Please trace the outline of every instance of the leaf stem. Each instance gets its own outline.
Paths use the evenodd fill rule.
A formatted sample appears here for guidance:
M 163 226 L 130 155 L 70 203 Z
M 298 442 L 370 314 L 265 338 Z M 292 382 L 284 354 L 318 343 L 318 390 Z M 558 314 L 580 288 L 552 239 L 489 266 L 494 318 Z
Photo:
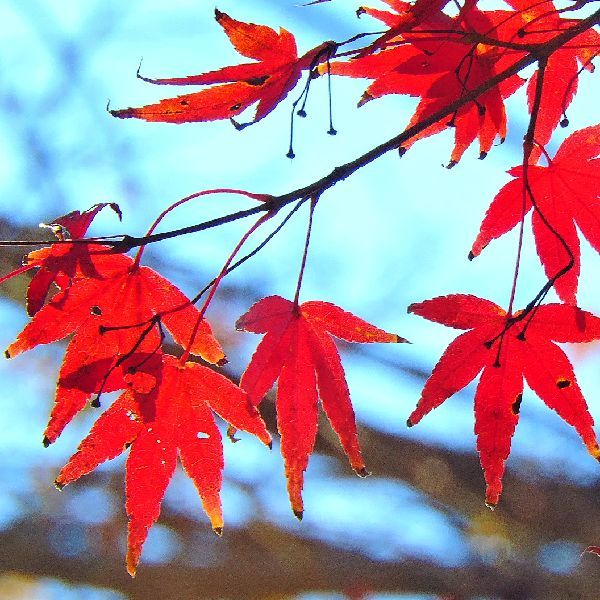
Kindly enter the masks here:
M 314 210 L 318 201 L 318 198 L 315 197 L 311 198 L 309 212 L 309 219 L 301 265 L 294 298 L 294 305 L 295 309 L 298 309 L 299 303 L 299 296 L 306 264 L 312 228 Z

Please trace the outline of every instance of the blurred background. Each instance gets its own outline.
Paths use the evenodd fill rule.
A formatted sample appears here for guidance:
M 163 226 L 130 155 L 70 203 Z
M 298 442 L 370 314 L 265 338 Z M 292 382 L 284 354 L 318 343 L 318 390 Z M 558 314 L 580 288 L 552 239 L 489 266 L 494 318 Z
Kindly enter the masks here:
M 456 332 L 405 313 L 409 303 L 452 292 L 474 293 L 506 306 L 514 265 L 516 232 L 493 244 L 472 264 L 465 259 L 487 205 L 516 163 L 527 117 L 522 92 L 510 99 L 510 137 L 481 163 L 474 147 L 452 171 L 445 170 L 452 144 L 451 132 L 417 143 L 402 160 L 390 153 L 326 194 L 318 205 L 302 298 L 332 301 L 379 326 L 412 340 L 412 346 L 341 347 L 371 478 L 355 478 L 329 425 L 322 420 L 316 450 L 306 475 L 304 521 L 297 522 L 289 508 L 278 447 L 270 453 L 246 435 L 236 446 L 226 443 L 225 534 L 220 540 L 212 533 L 192 484 L 178 471 L 168 491 L 159 522 L 150 532 L 136 580 L 131 580 L 124 569 L 125 527 L 122 456 L 58 494 L 51 483 L 99 413 L 87 409 L 48 450 L 41 443 L 64 346 L 41 348 L 0 366 L 0 599 L 86 599 L 417 600 L 598 598 L 600 564 L 595 556 L 580 556 L 587 544 L 600 544 L 599 469 L 574 432 L 530 392 L 525 394 L 500 506 L 492 513 L 484 505 L 484 481 L 474 447 L 471 385 L 410 430 L 404 425 L 435 362 Z M 226 122 L 179 126 L 112 119 L 105 107 L 138 106 L 180 92 L 179 88 L 158 88 L 135 79 L 138 63 L 148 77 L 179 77 L 241 62 L 213 18 L 213 5 L 185 0 L 61 0 L 3 0 L 0 13 L 0 239 L 39 239 L 38 223 L 99 202 L 118 202 L 125 215 L 121 224 L 109 210 L 98 216 L 89 234 L 143 234 L 156 215 L 175 200 L 201 189 L 226 186 L 276 194 L 307 184 L 401 130 L 414 110 L 416 100 L 391 96 L 355 109 L 367 82 L 333 80 L 333 117 L 338 136 L 328 136 L 327 81 L 315 81 L 307 107 L 308 118 L 295 123 L 295 160 L 286 159 L 292 94 L 266 121 L 238 133 Z M 234 320 L 262 295 L 293 296 L 308 216 L 304 206 L 261 254 L 227 278 L 208 314 L 230 357 L 229 374 L 239 377 L 259 337 L 233 331 Z M 343 40 L 360 31 L 377 31 L 379 23 L 356 19 L 353 6 L 339 0 L 307 8 L 289 0 L 219 1 L 218 8 L 241 20 L 285 27 L 294 33 L 302 53 L 326 39 Z M 144 259 L 192 296 L 215 275 L 249 223 L 239 223 L 149 247 Z M 22 302 L 28 278 L 24 275 L 0 287 L 0 345 L 6 348 L 27 321 Z M 210 195 L 173 212 L 163 228 L 176 228 L 250 206 L 246 199 Z M 566 349 L 574 361 L 593 415 L 599 417 L 597 345 Z M 596 77 L 583 73 L 580 94 L 569 111 L 570 127 L 556 138 L 595 121 L 600 90 Z M 584 242 L 580 306 L 598 313 L 598 258 Z M 545 282 L 528 236 L 518 300 L 523 306 Z M 2 275 L 19 265 L 26 250 L 3 247 L 0 259 Z M 262 406 L 271 431 L 276 431 L 271 397 Z

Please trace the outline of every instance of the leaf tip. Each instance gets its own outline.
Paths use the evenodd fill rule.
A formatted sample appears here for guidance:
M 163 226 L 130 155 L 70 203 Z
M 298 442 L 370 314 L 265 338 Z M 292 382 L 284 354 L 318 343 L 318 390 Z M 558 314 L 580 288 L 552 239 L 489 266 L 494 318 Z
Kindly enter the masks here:
M 44 448 L 48 448 L 51 445 L 52 441 L 46 436 L 44 436 L 42 442 Z
M 400 146 L 398 148 L 398 152 L 399 158 L 401 158 L 406 154 L 407 150 L 407 148 Z
M 467 257 L 469 261 L 471 261 L 477 256 L 471 251 L 470 250 Z
M 374 99 L 374 97 L 370 94 L 368 92 L 364 92 L 362 96 L 357 104 L 357 108 L 362 106 L 368 102 Z
M 481 151 L 479 156 L 478 159 L 479 160 L 483 160 L 487 157 L 488 153 L 485 151 Z
M 57 478 L 54 482 L 54 486 L 59 492 L 63 490 L 66 485 L 67 484 L 63 483 Z
M 408 428 L 412 428 L 415 424 L 411 419 L 410 417 L 409 417 L 406 422 L 406 424 Z
M 218 23 L 222 18 L 226 14 L 219 10 L 220 9 L 215 8 L 215 19 L 216 19 Z
M 213 527 L 213 531 L 217 536 L 222 537 L 223 533 L 223 527 L 221 526 L 215 526 L 217 527 Z
M 405 338 L 404 338 L 397 334 L 393 334 L 395 335 L 395 338 L 394 343 L 406 343 L 411 344 L 411 342 Z
M 231 443 L 236 443 L 241 440 L 240 439 L 240 438 L 235 437 L 236 432 L 237 434 L 237 429 L 231 425 L 229 425 L 227 429 L 227 430 L 226 434 Z
M 6 351 L 5 349 L 4 355 L 6 359 L 11 359 L 12 357 L 8 349 Z
M 216 364 L 221 367 L 226 365 L 229 362 L 226 356 L 223 356 L 222 358 L 218 360 Z
M 293 509 L 293 513 L 296 518 L 300 521 L 302 521 L 303 517 L 303 512 L 305 511 L 301 510 Z
M 496 503 L 489 501 L 486 500 L 485 502 L 485 506 L 492 511 L 494 511 L 497 505 Z
M 118 109 L 114 110 L 109 108 L 108 111 L 113 117 L 122 119 L 135 117 L 135 109 L 131 108 L 124 109 Z
M 371 474 L 363 465 L 362 467 L 354 468 L 354 470 L 357 476 L 361 478 L 365 478 L 370 476 Z

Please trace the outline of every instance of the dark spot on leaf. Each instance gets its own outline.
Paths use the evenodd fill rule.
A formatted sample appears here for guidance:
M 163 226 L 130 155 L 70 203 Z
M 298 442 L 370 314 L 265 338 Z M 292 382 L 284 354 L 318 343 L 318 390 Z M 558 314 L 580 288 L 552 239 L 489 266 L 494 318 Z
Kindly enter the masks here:
M 514 415 L 518 415 L 520 411 L 520 407 L 522 400 L 522 395 L 523 394 L 519 393 L 516 398 L 513 404 L 512 405 L 512 411 Z
M 231 111 L 236 111 L 240 109 L 241 108 L 241 104 L 239 103 L 237 104 L 235 104 L 232 106 L 230 108 Z
M 99 316 L 102 315 L 102 311 L 100 307 L 96 305 L 95 305 L 90 308 L 90 313 L 95 316 Z
M 563 389 L 569 387 L 573 383 L 569 380 L 564 378 L 560 378 L 562 379 L 557 380 L 556 384 L 559 389 Z
M 255 86 L 259 86 L 264 84 L 270 77 L 270 75 L 262 75 L 264 76 L 250 78 L 244 81 L 250 85 Z
M 126 450 L 131 446 L 132 442 L 126 442 L 124 445 L 124 450 Z
M 519 38 L 523 38 L 526 34 L 526 32 L 522 28 L 517 31 L 517 35 Z
M 188 106 L 189 104 L 190 103 L 186 100 L 184 99 L 180 101 L 180 105 L 183 106 Z

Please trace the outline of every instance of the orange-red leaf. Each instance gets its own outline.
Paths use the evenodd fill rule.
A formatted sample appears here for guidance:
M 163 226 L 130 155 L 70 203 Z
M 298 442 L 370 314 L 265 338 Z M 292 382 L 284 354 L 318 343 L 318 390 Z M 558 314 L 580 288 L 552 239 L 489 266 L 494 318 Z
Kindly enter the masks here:
M 130 108 L 110 111 L 112 115 L 121 118 L 139 118 L 151 121 L 179 123 L 232 118 L 258 102 L 253 122 L 257 122 L 268 114 L 283 100 L 298 81 L 303 70 L 311 68 L 317 57 L 326 55 L 329 46 L 326 42 L 298 58 L 294 35 L 282 28 L 278 33 L 269 27 L 235 20 L 225 13 L 215 10 L 216 20 L 223 28 L 231 43 L 240 54 L 257 62 L 225 67 L 196 76 L 156 79 L 141 77 L 146 81 L 160 85 L 219 85 L 197 92 L 163 100 L 158 103 L 138 108 Z
M 408 422 L 409 426 L 418 423 L 425 415 L 468 384 L 482 371 L 475 397 L 475 430 L 479 455 L 486 482 L 486 502 L 491 506 L 497 505 L 502 489 L 502 477 L 519 414 L 524 380 L 539 397 L 564 420 L 576 429 L 593 458 L 600 459 L 600 451 L 593 428 L 593 421 L 575 377 L 572 366 L 565 354 L 554 342 L 580 342 L 600 339 L 600 318 L 579 308 L 562 304 L 548 304 L 528 313 L 517 313 L 513 318 L 492 302 L 472 296 L 456 294 L 411 305 L 409 311 L 442 324 L 469 330 L 451 342 L 434 369 Z
M 37 255 L 41 269 L 61 273 L 74 279 L 37 312 L 31 321 L 6 350 L 7 357 L 13 357 L 38 345 L 58 341 L 73 333 L 59 375 L 54 408 L 45 435 L 45 443 L 53 443 L 77 412 L 81 411 L 91 396 L 108 390 L 108 376 L 131 353 L 154 353 L 161 347 L 164 328 L 170 332 L 177 343 L 186 346 L 199 313 L 181 291 L 150 268 L 136 266 L 130 257 L 110 253 L 110 248 L 95 245 L 85 255 L 86 246 L 79 246 L 72 251 L 70 244 L 39 250 Z M 207 322 L 203 319 L 190 351 L 215 364 L 223 361 L 224 355 Z M 94 265 L 93 275 L 87 275 L 76 268 L 68 272 L 62 270 L 73 264 L 70 252 L 76 252 L 78 262 Z
M 573 257 L 573 267 L 555 282 L 555 289 L 562 301 L 575 305 L 580 267 L 580 251 L 576 225 L 596 251 L 600 251 L 600 159 L 596 158 L 600 153 L 600 125 L 595 125 L 575 132 L 565 140 L 548 166 L 528 165 L 528 182 L 537 210 L 533 210 L 532 223 L 537 251 L 548 278 L 552 278 L 570 263 L 570 255 L 565 247 L 565 243 Z M 522 167 L 515 167 L 508 172 L 515 178 L 503 187 L 492 201 L 481 224 L 480 231 L 471 249 L 471 257 L 477 256 L 493 239 L 500 237 L 517 225 L 533 205 L 526 190 Z
M 271 296 L 258 301 L 236 323 L 237 329 L 265 334 L 242 377 L 240 384 L 254 404 L 258 404 L 278 378 L 277 405 L 277 419 L 291 505 L 296 517 L 301 518 L 303 513 L 302 491 L 304 474 L 315 442 L 317 429 L 317 403 L 319 399 L 355 471 L 363 477 L 367 474 L 359 447 L 355 420 L 345 376 L 337 350 L 331 336 L 353 342 L 406 342 L 403 338 L 380 329 L 330 303 L 318 301 L 307 302 L 299 306 L 278 296 Z
M 370 47 L 370 53 L 361 53 L 356 59 L 332 64 L 332 72 L 336 74 L 374 79 L 373 83 L 367 88 L 358 106 L 387 94 L 406 94 L 422 98 L 408 125 L 415 125 L 486 82 L 516 61 L 514 53 L 481 44 L 475 46 L 469 39 L 469 33 L 489 34 L 493 27 L 489 12 L 478 11 L 474 3 L 467 3 L 458 16 L 452 18 L 439 11 L 446 2 L 418 2 L 411 6 L 401 2 L 388 2 L 395 13 L 365 9 L 368 13 L 390 25 L 390 30 L 383 37 L 387 44 L 379 44 L 379 52 L 373 52 L 379 42 Z M 524 81 L 514 74 L 500 85 L 491 87 L 475 100 L 463 106 L 450 118 L 437 122 L 414 136 L 402 146 L 406 149 L 418 139 L 440 132 L 450 127 L 455 127 L 455 143 L 449 166 L 456 164 L 473 141 L 478 138 L 481 157 L 489 152 L 496 137 L 505 138 L 507 125 L 504 99 L 516 91 Z M 448 33 L 427 33 L 431 30 Z
M 204 366 L 194 363 L 179 364 L 174 357 L 164 354 L 162 367 L 157 374 L 159 382 L 148 395 L 129 390 L 122 394 L 98 420 L 56 479 L 56 484 L 61 488 L 93 470 L 102 463 L 115 457 L 131 446 L 126 466 L 126 506 L 129 522 L 127 569 L 134 576 L 149 529 L 157 519 L 166 488 L 173 474 L 178 456 L 185 471 L 195 484 L 213 528 L 219 535 L 224 525 L 220 497 L 223 463 L 221 436 L 212 416 L 211 408 L 234 427 L 254 434 L 264 443 L 269 446 L 271 439 L 260 416 L 243 391 L 223 376 Z

